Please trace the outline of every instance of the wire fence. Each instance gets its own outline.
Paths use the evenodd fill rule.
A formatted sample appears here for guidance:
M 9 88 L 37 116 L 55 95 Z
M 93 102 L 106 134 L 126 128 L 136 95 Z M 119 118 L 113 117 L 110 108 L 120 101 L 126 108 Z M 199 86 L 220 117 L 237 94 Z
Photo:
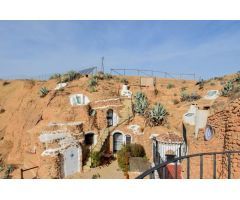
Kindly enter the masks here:
M 155 70 L 144 69 L 140 69 L 120 68 L 110 68 L 110 73 L 113 75 L 117 75 L 140 76 L 159 77 L 166 78 L 179 79 L 196 80 L 201 79 L 194 73 L 172 73 Z M 46 73 L 48 74 L 35 75 L 29 76 L 31 75 L 20 75 L 4 76 L 0 76 L 0 79 L 5 80 L 23 80 L 30 79 L 44 81 L 48 80 L 52 75 L 57 74 L 55 73 Z M 77 71 L 80 73 L 83 72 L 86 74 L 90 69 L 91 73 L 88 74 L 92 74 L 97 73 L 97 67 L 93 67 L 89 68 L 81 68 Z
M 197 80 L 198 77 L 197 77 L 195 73 L 172 73 L 155 70 L 143 69 L 138 69 L 120 68 L 110 68 L 111 74 L 122 75 L 134 75 L 141 76 L 158 77 L 170 78 L 177 79 L 182 79 Z

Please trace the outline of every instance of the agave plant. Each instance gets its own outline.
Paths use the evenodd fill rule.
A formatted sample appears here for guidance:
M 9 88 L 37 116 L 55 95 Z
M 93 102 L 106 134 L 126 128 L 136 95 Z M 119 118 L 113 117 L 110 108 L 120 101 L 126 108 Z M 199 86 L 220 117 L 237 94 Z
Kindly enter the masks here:
M 154 105 L 152 109 L 151 109 L 147 112 L 146 117 L 147 120 L 149 125 L 152 126 L 157 126 L 163 124 L 166 120 L 166 118 L 168 114 L 167 110 L 164 107 L 164 106 L 159 103 L 158 103 Z
M 144 93 L 140 92 L 137 92 L 135 96 L 134 109 L 135 112 L 139 114 L 143 115 L 148 106 L 148 102 L 147 98 Z
M 221 91 L 222 96 L 228 96 L 231 91 L 232 91 L 234 86 L 232 81 L 231 80 L 227 82 L 224 87 Z
M 42 87 L 39 92 L 40 93 L 40 97 L 45 97 L 49 92 L 49 91 L 46 87 Z

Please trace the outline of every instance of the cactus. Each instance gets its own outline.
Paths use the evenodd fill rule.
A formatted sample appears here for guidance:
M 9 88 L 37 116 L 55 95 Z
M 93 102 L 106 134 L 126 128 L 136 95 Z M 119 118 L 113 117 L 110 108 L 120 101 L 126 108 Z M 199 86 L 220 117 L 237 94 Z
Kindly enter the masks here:
M 221 91 L 221 95 L 224 96 L 228 96 L 233 89 L 234 86 L 232 81 L 231 80 L 226 83 Z
M 164 106 L 159 103 L 156 104 L 152 107 L 154 108 L 152 108 L 147 112 L 146 117 L 147 120 L 149 125 L 152 126 L 157 126 L 163 124 L 166 120 L 166 116 L 167 118 L 168 113 L 164 107 Z
M 144 93 L 140 92 L 137 92 L 135 96 L 134 109 L 135 112 L 139 114 L 143 115 L 148 106 L 148 102 L 147 98 Z
M 46 87 L 42 87 L 39 92 L 40 94 L 40 96 L 41 98 L 46 96 L 49 92 L 49 91 Z

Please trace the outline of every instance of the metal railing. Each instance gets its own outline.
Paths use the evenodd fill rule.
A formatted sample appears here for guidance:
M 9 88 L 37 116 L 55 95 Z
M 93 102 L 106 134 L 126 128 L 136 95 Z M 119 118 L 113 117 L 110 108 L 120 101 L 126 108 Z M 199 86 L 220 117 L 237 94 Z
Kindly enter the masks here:
M 145 69 L 139 69 L 121 68 L 110 68 L 111 74 L 124 75 L 124 76 L 127 75 L 132 72 L 133 74 L 138 76 L 143 75 L 141 76 L 158 77 L 170 78 L 177 79 L 183 79 L 189 76 L 190 80 L 196 80 L 196 74 L 194 73 L 172 73 L 155 70 Z
M 24 172 L 35 169 L 38 169 L 40 167 L 38 166 L 34 166 L 36 167 L 32 167 L 27 169 L 22 169 L 21 167 L 20 172 L 21 179 L 24 179 Z M 33 178 L 37 178 L 38 174 L 38 171 L 36 174 L 36 177 Z
M 232 178 L 232 160 L 231 155 L 238 154 L 240 154 L 240 151 L 226 151 L 224 152 L 215 152 L 201 153 L 183 156 L 181 156 L 170 161 L 167 161 L 157 165 L 144 172 L 135 179 L 141 179 L 146 178 L 148 175 L 150 179 L 154 179 L 155 177 L 155 173 L 157 173 L 160 179 L 173 179 L 184 178 L 179 176 L 179 168 L 181 171 L 181 163 L 186 160 L 186 178 L 189 179 L 191 178 L 191 159 L 194 158 L 198 157 L 199 159 L 199 165 L 195 163 L 193 171 L 195 171 L 194 170 L 199 172 L 199 176 L 194 178 L 198 178 L 203 179 L 204 177 L 204 159 L 207 155 L 212 157 L 212 163 L 210 167 L 208 164 L 208 169 L 212 169 L 212 179 L 216 179 L 217 177 L 217 155 L 222 155 L 222 159 L 225 155 L 225 161 L 220 164 L 225 167 L 226 175 L 227 180 Z M 171 172 L 175 173 L 169 176 L 169 169 L 167 168 L 171 165 L 172 167 Z M 237 170 L 240 172 L 240 169 Z

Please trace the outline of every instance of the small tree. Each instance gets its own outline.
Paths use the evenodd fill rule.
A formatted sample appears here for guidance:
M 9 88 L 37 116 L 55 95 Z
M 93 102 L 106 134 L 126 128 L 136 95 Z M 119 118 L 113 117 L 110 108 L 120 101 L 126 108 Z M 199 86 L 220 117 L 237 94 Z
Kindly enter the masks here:
M 91 158 L 91 167 L 94 168 L 100 166 L 101 162 L 101 158 L 102 156 L 101 152 L 97 151 L 93 151 L 95 152 L 92 152 L 90 156 Z
M 134 111 L 139 114 L 142 115 L 143 115 L 145 111 L 148 107 L 148 100 L 145 94 L 141 92 L 137 92 L 135 96 L 134 107 Z

